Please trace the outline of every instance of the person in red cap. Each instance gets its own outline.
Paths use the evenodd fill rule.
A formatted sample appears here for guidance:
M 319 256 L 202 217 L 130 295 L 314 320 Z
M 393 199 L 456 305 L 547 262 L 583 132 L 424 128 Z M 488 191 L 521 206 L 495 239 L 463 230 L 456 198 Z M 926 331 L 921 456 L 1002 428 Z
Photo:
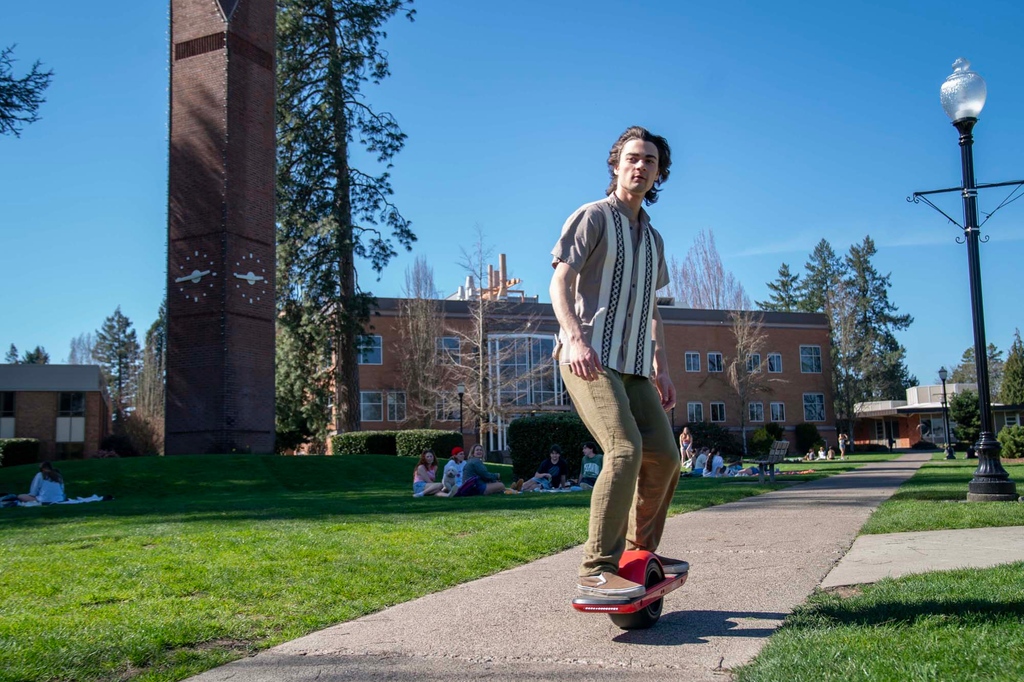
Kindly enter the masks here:
M 458 490 L 462 484 L 462 476 L 465 463 L 465 454 L 462 447 L 456 445 L 451 452 L 451 457 L 444 467 L 442 482 L 442 491 L 437 494 L 440 496 L 449 496 Z

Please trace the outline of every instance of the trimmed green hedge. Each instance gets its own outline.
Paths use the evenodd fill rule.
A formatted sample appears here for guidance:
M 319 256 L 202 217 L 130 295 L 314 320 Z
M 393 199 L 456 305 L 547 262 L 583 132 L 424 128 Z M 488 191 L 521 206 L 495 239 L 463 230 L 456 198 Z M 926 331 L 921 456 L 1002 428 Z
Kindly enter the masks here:
M 812 448 L 816 448 L 825 443 L 821 437 L 815 424 L 806 422 L 795 425 L 795 445 L 796 453 L 800 455 L 806 455 Z
M 339 434 L 332 438 L 332 454 L 337 455 L 367 454 L 384 455 L 397 455 L 396 438 L 397 431 L 359 431 Z
M 738 438 L 727 429 L 715 423 L 707 422 L 693 422 L 686 425 L 693 436 L 693 442 L 696 449 L 705 448 L 718 448 L 724 459 L 739 459 L 742 455 L 742 445 Z
M 562 457 L 567 461 L 570 478 L 578 474 L 582 458 L 582 444 L 590 440 L 596 444 L 596 440 L 587 429 L 578 415 L 571 413 L 556 413 L 517 418 L 508 426 L 508 442 L 515 478 L 528 478 L 534 474 L 542 461 L 549 455 L 551 444 L 558 444 L 562 450 Z
M 339 434 L 332 438 L 332 453 L 337 455 L 364 454 L 418 456 L 426 449 L 432 449 L 438 458 L 447 458 L 455 446 L 463 447 L 463 436 L 457 432 L 431 429 L 411 429 L 391 431 L 362 431 Z
M 411 429 L 396 432 L 396 439 L 397 453 L 402 456 L 413 456 L 418 457 L 426 449 L 432 450 L 437 458 L 449 458 L 453 447 L 464 447 L 463 436 L 459 432 L 433 429 Z
M 25 438 L 13 438 L 11 439 L 0 439 L 0 466 L 15 466 L 39 462 L 40 444 L 39 439 Z
M 759 428 L 754 431 L 748 440 L 749 450 L 751 455 L 767 455 L 775 441 L 783 440 L 784 430 L 782 426 L 775 422 L 771 422 Z

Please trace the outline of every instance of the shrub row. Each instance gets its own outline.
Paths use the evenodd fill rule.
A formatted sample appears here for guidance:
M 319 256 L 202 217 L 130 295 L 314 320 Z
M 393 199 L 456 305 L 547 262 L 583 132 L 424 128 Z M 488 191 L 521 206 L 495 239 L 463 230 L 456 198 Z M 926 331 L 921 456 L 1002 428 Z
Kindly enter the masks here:
M 1017 425 L 1004 427 L 997 435 L 997 439 L 1002 447 L 1001 453 L 1001 457 L 1008 458 L 1019 458 L 1024 457 L 1024 426 Z
M 805 422 L 795 425 L 795 448 L 797 454 L 804 455 L 813 448 L 814 450 L 825 443 L 821 437 L 815 424 Z
M 0 439 L 0 466 L 15 466 L 39 462 L 40 444 L 39 439 L 23 438 L 12 438 L 10 439 Z
M 784 430 L 782 426 L 777 423 L 771 422 L 762 427 L 756 429 L 748 439 L 748 450 L 751 455 L 763 456 L 768 454 L 772 446 L 775 441 L 784 440 Z
M 361 454 L 419 456 L 424 449 L 432 449 L 437 457 L 447 457 L 455 446 L 463 447 L 463 436 L 455 431 L 423 429 L 388 431 L 362 431 L 339 434 L 332 438 L 332 453 L 338 455 Z
M 694 447 L 698 449 L 706 447 L 710 449 L 718 449 L 725 460 L 739 459 L 742 455 L 742 445 L 738 438 L 727 429 L 716 423 L 706 422 L 693 422 L 686 425 L 693 437 Z
M 551 445 L 556 444 L 561 447 L 563 457 L 567 462 L 569 474 L 572 478 L 578 474 L 582 458 L 582 444 L 588 441 L 597 443 L 578 415 L 571 413 L 556 413 L 517 418 L 508 426 L 508 445 L 512 461 L 513 473 L 516 478 L 528 478 L 534 474 L 542 461 L 549 455 Z

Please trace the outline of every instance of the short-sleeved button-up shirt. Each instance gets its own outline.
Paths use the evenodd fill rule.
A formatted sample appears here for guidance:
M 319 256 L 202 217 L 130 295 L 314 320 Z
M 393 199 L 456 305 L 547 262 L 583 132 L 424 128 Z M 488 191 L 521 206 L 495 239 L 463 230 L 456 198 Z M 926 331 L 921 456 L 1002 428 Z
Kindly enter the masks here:
M 576 274 L 575 311 L 581 322 L 585 336 L 604 366 L 626 374 L 651 376 L 653 355 L 652 323 L 656 302 L 656 291 L 669 283 L 662 238 L 650 224 L 647 214 L 642 209 L 636 222 L 630 222 L 628 206 L 612 194 L 602 200 L 584 205 L 572 214 L 563 226 L 560 238 L 552 251 L 553 265 L 564 261 Z M 571 361 L 565 329 L 559 333 L 559 361 L 564 364 Z

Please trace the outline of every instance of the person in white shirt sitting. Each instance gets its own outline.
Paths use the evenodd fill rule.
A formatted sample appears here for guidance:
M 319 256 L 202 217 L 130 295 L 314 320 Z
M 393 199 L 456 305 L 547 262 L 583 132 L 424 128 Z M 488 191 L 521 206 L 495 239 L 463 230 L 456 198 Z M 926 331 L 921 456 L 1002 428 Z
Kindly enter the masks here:
M 63 479 L 59 469 L 54 468 L 50 462 L 41 462 L 40 471 L 34 477 L 30 486 L 30 493 L 17 496 L 20 502 L 38 502 L 42 504 L 50 504 L 62 502 L 66 499 Z

